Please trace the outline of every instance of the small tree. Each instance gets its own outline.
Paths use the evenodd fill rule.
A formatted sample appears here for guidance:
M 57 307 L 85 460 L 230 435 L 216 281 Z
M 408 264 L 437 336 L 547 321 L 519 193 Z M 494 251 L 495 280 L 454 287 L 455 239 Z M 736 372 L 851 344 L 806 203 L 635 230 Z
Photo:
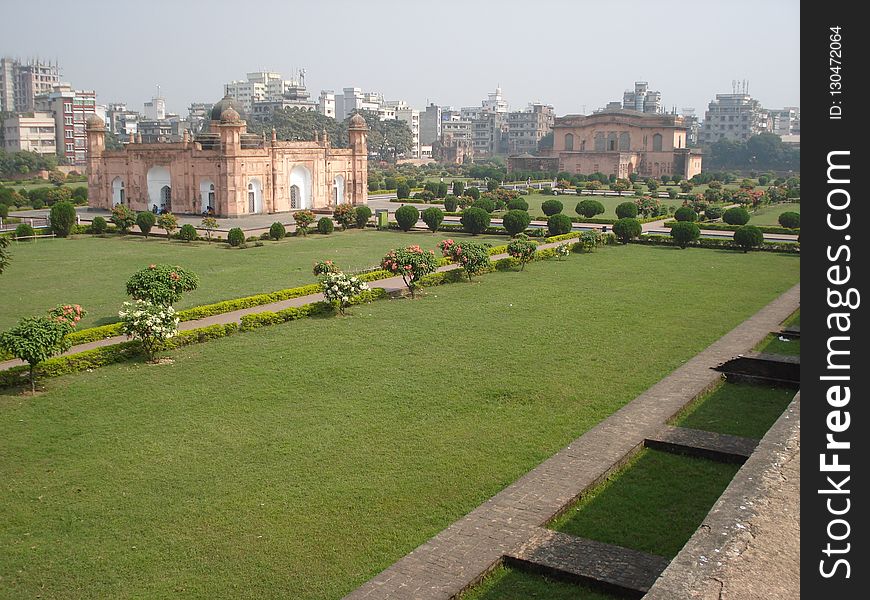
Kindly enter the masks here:
M 495 203 L 492 198 L 485 196 L 473 202 L 472 207 L 478 208 L 484 210 L 488 213 L 491 213 L 495 211 L 496 207 Z
M 547 224 L 548 231 L 551 236 L 562 235 L 570 232 L 573 226 L 570 216 L 563 214 L 558 214 L 548 217 Z
M 319 219 L 317 223 L 317 229 L 319 233 L 328 235 L 334 231 L 334 223 L 332 219 L 324 216 Z
M 790 212 L 784 212 L 779 215 L 778 220 L 779 223 L 782 227 L 794 229 L 800 227 L 800 213 L 794 212 L 788 211 Z
M 760 246 L 763 242 L 763 233 L 760 228 L 750 225 L 745 225 L 738 228 L 734 233 L 734 242 L 746 253 L 752 248 Z
M 410 205 L 406 205 L 396 209 L 395 216 L 396 220 L 400 228 L 404 231 L 408 231 L 416 225 L 420 216 L 419 210 L 415 207 Z
M 276 241 L 283 239 L 286 235 L 286 229 L 282 223 L 276 221 L 270 226 L 269 233 L 269 238 Z
M 638 208 L 636 203 L 632 202 L 624 202 L 617 205 L 615 211 L 618 218 L 636 218 L 638 213 Z
M 630 187 L 630 182 L 623 179 L 619 179 L 613 183 L 609 186 L 611 190 L 618 192 L 618 195 L 622 195 L 622 192 L 628 190 Z
M 449 191 L 449 185 L 445 182 L 439 182 L 437 186 L 436 197 L 439 198 L 445 198 Z
M 341 271 L 336 264 L 331 260 L 323 260 L 325 261 L 320 261 L 314 264 L 313 271 L 313 275 L 318 276 L 325 275 L 329 273 L 337 273 Z
M 198 237 L 197 231 L 195 227 L 191 224 L 183 224 L 180 229 L 178 236 L 182 241 L 187 242 L 195 241 Z
M 725 211 L 723 215 L 723 219 L 727 224 L 734 225 L 745 225 L 750 219 L 750 214 L 744 207 L 734 207 Z
M 68 324 L 49 317 L 40 316 L 23 318 L 14 328 L 0 334 L 0 348 L 23 361 L 29 364 L 29 379 L 31 386 L 31 392 L 35 394 L 35 367 L 42 362 L 69 349 L 71 345 L 66 336 L 71 330 Z
M 670 234 L 674 241 L 681 249 L 685 249 L 690 243 L 698 239 L 700 235 L 700 229 L 696 222 L 689 221 L 682 221 L 674 224 L 671 229 Z
M 448 195 L 444 200 L 444 210 L 448 212 L 455 212 L 458 206 L 458 202 L 457 197 L 452 195 Z
M 101 235 L 106 233 L 108 226 L 106 219 L 101 216 L 97 216 L 93 218 L 91 225 L 91 232 L 97 235 Z
M 333 215 L 335 221 L 339 223 L 342 231 L 345 231 L 348 227 L 353 225 L 356 220 L 354 207 L 350 204 L 340 204 L 335 209 Z
M 537 245 L 522 234 L 508 243 L 507 249 L 508 255 L 521 262 L 521 271 L 524 270 L 525 264 L 533 260 L 537 251 Z
M 122 234 L 126 234 L 135 223 L 136 217 L 135 213 L 128 207 L 121 204 L 119 204 L 113 207 L 110 219 Z
M 404 283 L 410 292 L 412 297 L 415 298 L 415 290 L 418 286 L 421 278 L 426 275 L 435 271 L 437 267 L 437 260 L 433 251 L 423 251 L 418 244 L 392 250 L 385 255 L 381 262 L 381 268 L 402 277 Z
M 528 211 L 529 207 L 528 203 L 525 199 L 521 198 L 511 198 L 506 204 L 506 208 L 509 210 L 519 210 Z
M 178 221 L 174 214 L 168 213 L 164 213 L 158 217 L 157 225 L 166 232 L 167 239 L 170 240 L 172 235 L 178 228 Z
M 550 216 L 561 213 L 564 208 L 563 202 L 555 199 L 549 199 L 541 203 L 541 208 L 544 214 L 549 217 Z
M 130 338 L 139 339 L 144 350 L 150 362 L 156 362 L 156 355 L 164 345 L 165 341 L 176 335 L 179 320 L 171 306 L 138 299 L 132 303 L 124 302 L 122 309 L 119 313 L 124 333 Z
M 297 232 L 301 232 L 303 236 L 306 236 L 308 232 L 308 228 L 315 222 L 316 218 L 315 214 L 309 210 L 301 210 L 293 213 L 294 221 L 297 227 Z
M 347 307 L 365 291 L 368 290 L 367 284 L 356 277 L 347 275 L 341 272 L 335 273 L 325 273 L 321 279 L 321 285 L 323 294 L 326 300 L 338 308 L 340 314 L 344 315 Z
M 452 194 L 458 197 L 462 196 L 465 190 L 465 183 L 460 180 L 454 180 L 452 183 Z
M 16 226 L 14 237 L 17 238 L 33 238 L 36 234 L 34 228 L 28 223 L 21 223 Z
M 137 213 L 136 218 L 136 224 L 146 239 L 157 220 L 156 216 L 150 210 Z
M 691 193 L 694 187 L 694 184 L 687 180 L 686 181 L 682 181 L 679 185 L 680 189 L 683 193 Z
M 642 232 L 642 226 L 639 220 L 632 218 L 624 218 L 616 221 L 613 226 L 613 231 L 616 236 L 623 244 L 627 244 L 632 239 L 640 236 Z
M 487 190 L 491 192 L 496 190 L 499 186 L 498 182 L 492 179 L 491 179 L 486 182 L 486 186 Z
M 698 215 L 691 207 L 687 206 L 682 206 L 677 209 L 674 214 L 674 218 L 679 222 L 693 222 L 697 221 Z
M 576 213 L 587 218 L 592 218 L 599 214 L 603 214 L 605 211 L 604 205 L 599 201 L 590 199 L 586 199 L 577 203 L 575 210 Z
M 136 300 L 146 300 L 152 303 L 169 306 L 177 302 L 184 292 L 192 291 L 197 288 L 199 280 L 197 275 L 178 266 L 163 264 L 154 264 L 133 274 L 126 283 L 126 293 Z
M 715 220 L 721 218 L 723 214 L 723 210 L 721 208 L 709 206 L 705 209 L 704 213 L 706 220 Z
M 202 219 L 201 226 L 206 232 L 208 243 L 212 242 L 211 241 L 212 232 L 218 228 L 218 223 L 215 217 L 207 216 Z
M 354 215 L 355 222 L 357 227 L 364 230 L 372 215 L 372 210 L 366 205 L 360 205 L 355 208 Z
M 422 213 L 422 219 L 426 224 L 428 229 L 434 233 L 437 231 L 444 218 L 444 213 L 439 207 L 427 207 Z
M 647 187 L 650 192 L 655 192 L 658 188 L 660 183 L 653 178 L 651 178 L 647 180 Z
M 398 199 L 405 199 L 409 198 L 410 194 L 410 187 L 406 182 L 401 182 L 397 184 L 397 191 L 396 191 Z
M 238 247 L 242 246 L 245 242 L 245 237 L 244 233 L 241 228 L 236 227 L 229 230 L 227 237 L 227 243 L 232 247 Z
M 480 208 L 474 207 L 470 207 L 463 211 L 460 221 L 466 232 L 476 235 L 485 232 L 490 224 L 491 218 L 488 212 Z
M 76 213 L 74 205 L 70 202 L 66 201 L 55 202 L 51 208 L 49 217 L 52 230 L 57 237 L 68 237 L 76 223 Z
M 452 261 L 461 266 L 466 273 L 469 281 L 471 281 L 472 276 L 483 271 L 490 265 L 490 261 L 488 247 L 482 244 L 474 242 L 453 243 L 446 251 L 449 252 L 449 257 Z M 441 252 L 445 252 L 443 246 Z
M 469 197 L 473 200 L 479 199 L 480 195 L 480 190 L 476 187 L 473 186 L 466 189 L 464 195 Z
M 509 210 L 503 215 L 502 224 L 511 236 L 515 237 L 524 232 L 531 222 L 531 216 L 527 211 L 521 210 Z

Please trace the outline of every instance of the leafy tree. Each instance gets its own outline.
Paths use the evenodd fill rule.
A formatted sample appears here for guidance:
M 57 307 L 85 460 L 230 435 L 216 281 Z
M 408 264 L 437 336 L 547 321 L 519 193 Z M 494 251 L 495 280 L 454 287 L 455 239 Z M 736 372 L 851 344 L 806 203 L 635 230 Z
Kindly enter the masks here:
M 750 225 L 745 225 L 738 228 L 734 233 L 734 241 L 739 247 L 743 249 L 744 253 L 748 252 L 752 248 L 760 246 L 763 242 L 763 233 L 760 228 Z
M 433 251 L 425 251 L 418 245 L 413 245 L 405 248 L 399 248 L 392 250 L 385 255 L 381 262 L 381 268 L 401 277 L 413 299 L 415 295 L 415 290 L 419 285 L 419 281 L 426 275 L 435 271 L 437 267 L 437 260 Z
M 187 223 L 182 225 L 179 231 L 178 238 L 185 242 L 195 241 L 198 236 L 196 229 L 192 224 Z
M 172 235 L 178 228 L 178 221 L 176 216 L 170 213 L 162 213 L 157 220 L 157 225 L 166 232 L 167 239 L 170 240 Z
M 341 227 L 342 231 L 345 231 L 348 227 L 353 225 L 356 219 L 354 207 L 349 204 L 340 204 L 335 209 L 333 215 L 336 222 L 338 222 Z
M 636 218 L 638 213 L 638 208 L 635 202 L 624 202 L 617 205 L 615 211 L 618 218 Z
M 502 218 L 502 223 L 505 229 L 514 237 L 524 232 L 531 222 L 531 216 L 527 211 L 514 209 L 506 212 Z
M 437 231 L 444 218 L 444 213 L 439 207 L 427 207 L 422 213 L 422 219 L 426 224 L 428 229 L 434 233 Z
M 549 199 L 541 203 L 542 210 L 546 216 L 550 216 L 561 213 L 564 207 L 563 203 L 561 201 L 554 199 Z
M 490 265 L 488 246 L 486 245 L 474 242 L 462 242 L 460 243 L 455 243 L 449 247 L 448 254 L 452 261 L 461 266 L 465 272 L 470 282 L 473 276 L 482 272 Z
M 614 183 L 610 184 L 610 189 L 618 192 L 620 196 L 623 191 L 629 190 L 630 186 L 630 182 L 623 179 L 618 179 Z
M 66 187 L 59 187 L 55 188 L 43 188 L 45 196 L 44 200 L 47 205 L 52 205 L 58 202 L 69 201 L 72 197 L 72 192 L 70 188 Z
M 151 230 L 156 223 L 157 217 L 150 211 L 143 211 L 136 214 L 136 224 L 145 237 L 147 238 Z
M 35 367 L 42 362 L 69 349 L 71 345 L 66 336 L 72 330 L 67 323 L 48 317 L 41 316 L 23 318 L 14 328 L 0 334 L 0 347 L 8 353 L 29 364 L 29 379 L 31 386 L 31 393 L 35 393 Z
M 439 198 L 444 198 L 448 194 L 449 188 L 448 184 L 445 182 L 439 182 L 437 186 L 436 197 Z
M 172 306 L 155 303 L 146 300 L 138 299 L 133 303 L 125 302 L 122 309 L 119 313 L 123 330 L 128 336 L 139 339 L 150 363 L 155 362 L 157 353 L 163 346 L 166 340 L 176 335 L 179 320 Z
M 420 215 L 419 211 L 416 207 L 409 205 L 404 205 L 396 210 L 395 215 L 396 220 L 400 228 L 404 231 L 408 231 L 415 226 L 419 219 Z
M 670 233 L 675 242 L 681 249 L 685 249 L 691 242 L 697 240 L 700 235 L 700 229 L 696 222 L 688 221 L 681 221 L 672 226 Z
M 605 208 L 603 204 L 597 200 L 585 199 L 576 204 L 575 211 L 579 215 L 589 218 L 595 217 L 596 215 L 605 213 Z
M 444 205 L 445 211 L 450 212 L 455 212 L 457 208 L 458 204 L 456 196 L 448 195 L 444 200 Z
M 357 227 L 364 230 L 372 215 L 372 209 L 366 205 L 360 205 L 355 208 L 354 213 L 355 222 Z
M 62 172 L 58 170 L 54 170 L 49 173 L 48 179 L 51 183 L 57 187 L 61 187 L 66 180 L 66 175 Z
M 689 193 L 693 190 L 694 186 L 693 182 L 687 181 L 682 181 L 679 185 L 680 188 L 683 193 Z
M 403 121 L 393 119 L 381 121 L 377 113 L 369 110 L 359 110 L 353 112 L 359 114 L 365 119 L 369 130 L 367 140 L 369 151 L 378 155 L 381 160 L 394 162 L 399 155 L 406 154 L 411 150 L 413 142 L 413 135 L 407 123 Z M 353 114 L 350 114 L 342 125 L 346 136 L 348 123 Z
M 517 210 L 528 211 L 529 206 L 527 202 L 522 198 L 514 198 L 507 201 L 507 206 L 508 210 Z
M 397 183 L 397 199 L 405 199 L 409 198 L 410 194 L 410 188 L 408 184 L 404 182 Z
M 328 217 L 321 217 L 317 223 L 317 229 L 319 233 L 327 235 L 332 233 L 334 230 L 334 223 L 332 219 Z
M 195 290 L 200 282 L 197 275 L 178 266 L 163 264 L 153 264 L 148 267 L 134 273 L 126 283 L 126 292 L 135 300 L 146 300 L 152 303 L 169 306 L 179 301 L 183 293 Z
M 480 198 L 480 190 L 476 187 L 473 186 L 466 189 L 464 195 L 476 200 Z
M 674 214 L 674 218 L 679 222 L 692 222 L 697 221 L 698 215 L 691 207 L 687 206 L 682 206 L 676 210 Z
M 475 235 L 485 232 L 490 224 L 491 218 L 489 212 L 483 209 L 476 207 L 469 207 L 463 211 L 460 222 L 468 233 Z
M 56 236 L 61 237 L 68 237 L 76 223 L 76 213 L 74 205 L 71 202 L 65 201 L 55 203 L 51 208 L 50 213 L 50 219 L 51 227 Z
M 642 232 L 642 226 L 639 220 L 632 218 L 624 218 L 616 221 L 613 226 L 613 231 L 616 236 L 623 244 L 627 244 L 632 239 L 640 236 Z
M 14 237 L 17 238 L 33 238 L 36 234 L 34 228 L 28 223 L 21 223 L 16 227 Z
M 491 192 L 496 190 L 497 188 L 498 190 L 499 185 L 498 181 L 491 179 L 486 182 L 487 191 Z
M 293 213 L 294 221 L 297 227 L 297 231 L 301 232 L 304 237 L 308 234 L 308 229 L 316 219 L 316 215 L 310 210 L 301 210 Z
M 495 202 L 490 198 L 485 196 L 473 202 L 472 207 L 479 208 L 486 211 L 487 213 L 491 213 L 495 211 Z
M 727 224 L 734 225 L 745 225 L 750 219 L 750 214 L 744 207 L 734 207 L 725 211 L 723 215 L 723 219 Z
M 537 251 L 537 244 L 529 240 L 527 236 L 520 234 L 508 244 L 507 249 L 508 254 L 515 259 L 520 261 L 521 265 L 521 271 L 524 270 L 525 264 L 533 260 Z
M 708 220 L 715 220 L 721 218 L 723 213 L 723 209 L 716 207 L 707 207 L 704 211 L 705 218 Z
M 547 221 L 547 225 L 548 231 L 551 236 L 562 235 L 570 232 L 572 228 L 572 223 L 571 218 L 567 215 L 561 213 L 550 216 Z
M 452 192 L 454 196 L 460 197 L 463 195 L 465 188 L 465 183 L 460 180 L 454 180 L 452 184 Z
M 201 227 L 205 229 L 208 242 L 209 243 L 211 242 L 211 238 L 212 232 L 218 228 L 218 221 L 213 217 L 207 216 L 202 219 L 201 223 Z
M 78 186 L 72 189 L 71 199 L 74 203 L 79 204 L 83 204 L 87 202 L 88 198 L 87 187 L 85 186 Z
M 800 213 L 794 212 L 788 211 L 790 212 L 784 212 L 779 215 L 778 220 L 779 223 L 782 227 L 795 229 L 800 227 Z

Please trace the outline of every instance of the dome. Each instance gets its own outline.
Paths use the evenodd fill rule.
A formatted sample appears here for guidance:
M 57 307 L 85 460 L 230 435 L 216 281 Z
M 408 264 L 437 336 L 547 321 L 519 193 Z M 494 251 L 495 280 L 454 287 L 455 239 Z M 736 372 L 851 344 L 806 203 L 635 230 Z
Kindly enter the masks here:
M 239 114 L 234 108 L 231 107 L 224 110 L 220 115 L 220 119 L 221 123 L 237 123 L 241 121 L 241 118 Z
M 367 125 L 365 120 L 358 112 L 351 117 L 349 124 L 350 128 L 357 129 L 366 129 Z
M 238 104 L 228 95 L 226 95 L 211 108 L 211 121 L 220 121 L 222 113 L 231 108 L 241 115 L 241 110 Z
M 94 129 L 105 129 L 105 123 L 102 118 L 95 114 L 88 117 L 86 122 L 87 128 Z

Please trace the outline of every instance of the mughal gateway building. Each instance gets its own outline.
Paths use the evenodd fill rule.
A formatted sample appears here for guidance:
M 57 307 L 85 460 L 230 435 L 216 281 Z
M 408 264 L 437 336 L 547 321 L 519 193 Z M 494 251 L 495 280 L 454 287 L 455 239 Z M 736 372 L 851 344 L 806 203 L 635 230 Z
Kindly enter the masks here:
M 99 117 L 93 116 L 87 120 L 88 154 L 88 197 L 90 206 L 110 210 L 117 204 L 125 204 L 135 211 L 160 209 L 182 214 L 200 214 L 212 207 L 216 216 L 233 217 L 255 214 L 284 212 L 302 209 L 329 210 L 340 204 L 365 204 L 367 200 L 367 125 L 359 114 L 351 118 L 349 128 L 349 148 L 333 148 L 325 132 L 313 141 L 278 141 L 273 130 L 271 140 L 247 133 L 246 126 L 230 98 L 225 97 L 212 108 L 209 132 L 190 139 L 186 132 L 181 142 L 145 144 L 132 140 L 121 150 L 105 151 L 105 125 Z

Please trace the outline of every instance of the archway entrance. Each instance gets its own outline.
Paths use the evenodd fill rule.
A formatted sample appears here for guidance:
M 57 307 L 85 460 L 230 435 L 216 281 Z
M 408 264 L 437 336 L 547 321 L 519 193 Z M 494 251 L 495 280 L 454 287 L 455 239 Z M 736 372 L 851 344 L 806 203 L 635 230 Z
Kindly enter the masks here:
M 292 168 L 289 175 L 290 195 L 290 208 L 294 210 L 312 208 L 312 181 L 311 172 L 305 167 L 301 165 L 297 165 Z
M 116 177 L 112 182 L 112 187 L 113 205 L 124 204 L 126 199 L 125 194 L 125 186 L 123 181 L 120 177 Z
M 249 181 L 247 191 L 248 189 L 248 212 L 251 214 L 258 214 L 263 212 L 263 207 L 262 186 L 260 181 L 258 178 L 254 178 Z
M 333 205 L 337 207 L 337 206 L 346 202 L 345 193 L 345 178 L 341 174 L 335 177 L 333 184 Z
M 147 191 L 148 196 L 146 208 L 156 209 L 171 210 L 171 189 L 172 185 L 169 168 L 165 166 L 154 166 L 149 169 L 146 175 Z

